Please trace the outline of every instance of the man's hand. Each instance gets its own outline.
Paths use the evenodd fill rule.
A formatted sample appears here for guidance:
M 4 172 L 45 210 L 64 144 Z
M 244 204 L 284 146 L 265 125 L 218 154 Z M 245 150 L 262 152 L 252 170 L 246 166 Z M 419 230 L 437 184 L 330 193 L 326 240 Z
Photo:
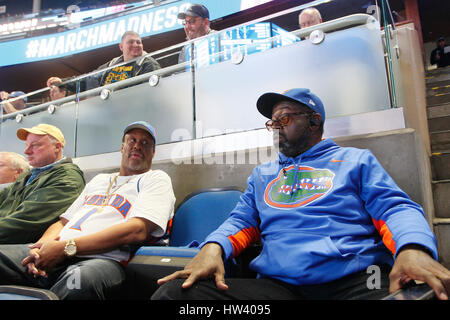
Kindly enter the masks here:
M 5 91 L 1 91 L 0 94 L 0 100 L 7 100 L 9 97 L 9 93 Z
M 448 296 L 450 295 L 450 271 L 436 261 L 429 255 L 420 249 L 415 245 L 407 245 L 398 254 L 389 277 L 390 277 L 390 293 L 394 292 L 400 289 L 406 283 L 411 280 L 417 280 L 425 282 L 432 288 L 439 299 L 448 300 Z
M 221 246 L 215 243 L 207 243 L 186 267 L 182 271 L 178 271 L 172 274 L 158 280 L 158 284 L 161 285 L 171 280 L 178 278 L 188 278 L 182 285 L 182 288 L 190 288 L 197 280 L 214 277 L 218 289 L 224 290 L 228 289 L 224 279 L 225 271 L 222 256 L 222 250 Z
M 46 276 L 46 272 L 37 268 L 35 264 L 35 260 L 39 258 L 38 249 L 31 249 L 28 256 L 27 257 L 23 259 L 22 264 L 24 266 L 26 266 L 29 274 L 33 274 L 35 278 L 39 276 L 43 276 L 44 277 Z
M 62 79 L 58 77 L 50 77 L 47 81 L 47 87 L 50 87 L 61 84 L 62 83 Z
M 30 252 L 29 256 L 25 258 L 22 262 L 22 266 L 28 266 L 28 271 L 36 276 L 37 275 L 45 275 L 45 271 L 49 271 L 64 260 L 65 258 L 64 250 L 65 246 L 65 241 L 60 241 L 56 240 L 40 242 L 30 245 Z

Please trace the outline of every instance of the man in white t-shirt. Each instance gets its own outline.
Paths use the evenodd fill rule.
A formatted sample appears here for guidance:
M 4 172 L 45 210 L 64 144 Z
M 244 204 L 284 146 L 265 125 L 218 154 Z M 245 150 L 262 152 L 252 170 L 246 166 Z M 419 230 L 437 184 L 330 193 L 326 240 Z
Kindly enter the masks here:
M 155 150 L 155 131 L 151 125 L 143 121 L 139 121 L 130 124 L 125 128 L 121 147 L 122 159 L 119 173 L 96 175 L 86 186 L 82 193 L 61 217 L 59 221 L 50 226 L 38 241 L 31 245 L 0 245 L 0 284 L 12 284 L 39 287 L 51 290 L 61 299 L 105 299 L 120 289 L 125 279 L 123 264 L 129 260 L 132 254 L 131 247 L 145 243 L 162 243 L 168 221 L 172 218 L 175 200 L 170 177 L 161 170 L 151 170 L 151 165 Z

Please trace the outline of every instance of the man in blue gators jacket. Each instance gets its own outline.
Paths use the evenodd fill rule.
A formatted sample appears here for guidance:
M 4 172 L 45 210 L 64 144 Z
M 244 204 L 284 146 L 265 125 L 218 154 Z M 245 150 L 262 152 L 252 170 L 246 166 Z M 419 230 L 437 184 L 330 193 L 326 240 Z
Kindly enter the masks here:
M 399 188 L 370 151 L 337 146 L 331 139 L 322 140 L 325 112 L 321 100 L 307 89 L 291 89 L 282 94 L 266 93 L 257 100 L 257 108 L 268 120 L 265 125 L 269 131 L 274 131 L 274 141 L 279 143 L 279 160 L 257 166 L 248 179 L 248 187 L 228 219 L 202 243 L 202 249 L 184 269 L 159 280 L 159 284 L 165 284 L 154 294 L 153 299 L 377 299 L 401 288 L 412 279 L 426 281 L 434 290 L 438 298 L 447 299 L 450 292 L 450 271 L 437 262 L 436 240 L 424 217 L 423 209 L 415 203 Z M 258 275 L 257 279 L 224 279 L 224 261 L 237 255 L 260 238 L 263 251 L 249 265 Z M 370 285 L 368 270 L 379 270 L 380 277 L 378 285 Z M 197 281 L 204 278 L 214 278 L 215 281 Z

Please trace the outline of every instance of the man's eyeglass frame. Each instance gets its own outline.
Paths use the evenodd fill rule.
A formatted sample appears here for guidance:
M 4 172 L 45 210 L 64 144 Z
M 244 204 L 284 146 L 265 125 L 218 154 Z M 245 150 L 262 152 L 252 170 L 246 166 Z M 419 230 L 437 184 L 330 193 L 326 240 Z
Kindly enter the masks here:
M 279 128 L 287 126 L 291 123 L 292 119 L 292 116 L 297 115 L 301 115 L 311 117 L 313 116 L 313 114 L 304 112 L 294 112 L 290 113 L 284 113 L 274 120 L 275 119 L 269 119 L 265 124 L 267 130 L 269 131 L 273 131 L 275 127 L 279 127 Z
M 195 24 L 202 19 L 204 18 L 201 17 L 195 17 L 195 18 L 188 20 L 184 19 L 182 22 L 183 25 L 193 25 Z

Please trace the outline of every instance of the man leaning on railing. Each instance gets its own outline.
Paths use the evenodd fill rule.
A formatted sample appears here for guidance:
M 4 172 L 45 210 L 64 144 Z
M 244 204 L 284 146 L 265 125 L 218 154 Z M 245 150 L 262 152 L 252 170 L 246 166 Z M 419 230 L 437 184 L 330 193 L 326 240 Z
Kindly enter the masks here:
M 108 68 L 107 70 L 84 78 L 80 81 L 80 91 L 94 88 L 123 80 L 153 71 L 161 68 L 158 62 L 150 56 L 146 56 L 147 53 L 143 50 L 143 45 L 139 34 L 133 31 L 126 31 L 122 36 L 119 48 L 123 54 L 100 66 L 97 70 Z M 62 79 L 53 75 L 47 81 L 47 86 L 52 89 L 57 86 L 64 82 L 71 79 Z M 70 82 L 66 84 L 68 90 L 75 92 L 77 91 L 76 82 Z

